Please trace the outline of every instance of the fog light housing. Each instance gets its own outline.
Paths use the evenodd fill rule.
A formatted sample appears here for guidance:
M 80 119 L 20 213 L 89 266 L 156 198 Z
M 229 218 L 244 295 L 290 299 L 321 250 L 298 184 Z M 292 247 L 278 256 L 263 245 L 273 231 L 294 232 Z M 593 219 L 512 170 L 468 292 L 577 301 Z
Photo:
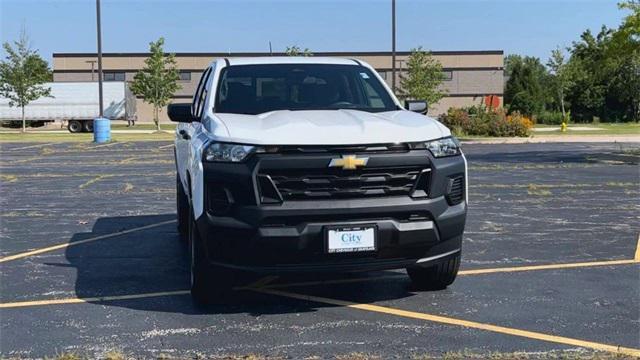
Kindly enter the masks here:
M 221 186 L 217 185 L 208 185 L 207 198 L 207 209 L 210 214 L 217 216 L 221 216 L 227 214 L 229 211 L 233 202 L 233 199 L 229 190 Z
M 464 183 L 465 179 L 464 174 L 461 174 L 449 177 L 446 191 L 446 198 L 449 205 L 456 205 L 462 202 L 464 199 L 465 184 Z

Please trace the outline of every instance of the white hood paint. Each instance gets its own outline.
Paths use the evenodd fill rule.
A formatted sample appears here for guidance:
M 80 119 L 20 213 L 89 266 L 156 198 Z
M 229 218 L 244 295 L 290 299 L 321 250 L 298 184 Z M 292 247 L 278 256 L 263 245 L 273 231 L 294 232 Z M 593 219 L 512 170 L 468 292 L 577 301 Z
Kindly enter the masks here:
M 341 109 L 342 110 L 275 111 L 257 115 L 247 115 L 223 113 L 212 114 L 212 121 L 221 123 L 223 126 L 211 126 L 213 140 L 260 145 L 343 145 L 412 142 L 431 140 L 451 135 L 450 131 L 443 125 L 434 119 L 416 113 L 403 110 L 378 113 Z

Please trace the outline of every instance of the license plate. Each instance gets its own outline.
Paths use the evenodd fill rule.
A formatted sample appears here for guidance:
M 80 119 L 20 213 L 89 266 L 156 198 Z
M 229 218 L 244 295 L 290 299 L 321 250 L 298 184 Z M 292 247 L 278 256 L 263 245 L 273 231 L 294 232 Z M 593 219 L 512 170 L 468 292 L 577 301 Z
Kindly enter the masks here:
M 365 226 L 351 226 L 328 228 L 326 232 L 327 244 L 327 253 L 334 253 L 376 251 L 376 227 L 371 225 L 367 225 Z

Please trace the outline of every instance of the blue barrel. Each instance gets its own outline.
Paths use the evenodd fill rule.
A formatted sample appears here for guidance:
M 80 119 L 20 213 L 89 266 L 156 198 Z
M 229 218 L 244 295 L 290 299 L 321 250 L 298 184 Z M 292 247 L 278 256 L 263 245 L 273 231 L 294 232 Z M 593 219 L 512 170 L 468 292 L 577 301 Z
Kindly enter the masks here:
M 108 142 L 111 140 L 111 123 L 109 119 L 105 118 L 95 118 L 93 125 L 94 141 L 97 143 L 101 143 Z

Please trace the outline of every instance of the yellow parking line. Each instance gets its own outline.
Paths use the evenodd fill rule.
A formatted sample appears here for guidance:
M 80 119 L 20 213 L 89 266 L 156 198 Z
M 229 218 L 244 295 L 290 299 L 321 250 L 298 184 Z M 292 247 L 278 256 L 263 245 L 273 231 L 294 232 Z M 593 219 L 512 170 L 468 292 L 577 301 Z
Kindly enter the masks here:
M 340 284 L 402 278 L 407 276 L 404 274 L 395 274 L 375 277 L 366 277 L 358 278 L 314 281 L 291 283 L 284 283 L 269 285 L 279 277 L 275 276 L 266 276 L 248 285 L 234 288 L 234 290 L 250 290 L 266 292 L 272 289 L 306 286 Z M 164 296 L 181 295 L 189 293 L 188 289 L 179 291 L 136 294 L 117 296 L 110 296 L 90 298 L 76 298 L 41 300 L 7 303 L 0 303 L 0 308 L 5 308 L 62 304 L 69 304 L 89 302 L 106 301 Z M 562 268 L 630 264 L 639 263 L 635 260 L 615 260 L 611 261 L 606 261 L 577 263 L 542 265 L 534 266 L 503 268 L 483 269 L 460 271 L 458 275 L 475 275 L 491 273 L 527 271 Z M 124 231 L 84 240 L 83 242 L 94 241 L 127 233 L 155 227 L 174 222 L 173 220 Z M 81 242 L 73 242 L 75 243 L 62 244 L 56 246 L 72 246 Z M 55 250 L 50 248 L 35 250 L 40 252 Z M 22 253 L 13 256 L 24 255 L 21 257 L 33 255 L 33 254 Z M 9 257 L 0 259 L 0 262 L 4 261 Z
M 17 151 L 29 149 L 41 147 L 52 145 L 54 145 L 54 143 L 46 143 L 42 144 L 39 144 L 27 146 L 16 148 L 11 149 L 11 151 Z
M 628 260 L 620 260 L 598 261 L 589 262 L 569 263 L 538 265 L 527 266 L 505 267 L 499 268 L 477 269 L 459 271 L 458 275 L 476 275 L 493 273 L 512 272 L 534 271 L 556 269 L 557 269 L 588 267 L 607 266 L 617 265 L 632 264 L 639 262 L 634 259 L 630 259 Z
M 636 249 L 634 259 L 638 262 L 640 262 L 640 235 L 639 233 L 638 237 Z
M 340 306 L 396 316 L 476 329 L 537 340 L 552 342 L 567 345 L 583 347 L 597 350 L 633 356 L 640 356 L 640 349 L 630 348 L 571 338 L 524 330 L 454 318 L 375 305 L 357 303 L 341 300 L 263 288 L 253 288 L 254 291 L 272 295 L 325 304 Z M 189 290 L 177 290 L 171 291 L 125 295 L 81 298 L 71 298 L 1 303 L 0 308 L 11 308 L 95 302 L 103 302 L 169 296 L 189 295 Z
M 94 302 L 102 302 L 146 298 L 166 296 L 186 295 L 191 293 L 189 290 L 177 290 L 175 291 L 171 291 L 148 293 L 124 295 L 112 296 L 77 298 L 54 299 L 44 300 L 26 301 L 18 302 L 0 303 L 0 308 L 12 308 L 51 305 L 72 304 Z
M 248 285 L 239 287 L 235 287 L 234 290 L 244 290 L 248 289 L 261 288 L 278 279 L 278 276 L 265 276 L 252 283 Z
M 69 298 L 55 299 L 37 300 L 14 302 L 0 303 L 0 308 L 10 308 L 27 307 L 53 305 L 76 304 L 94 302 L 104 302 L 122 300 L 139 299 L 156 297 L 169 296 L 186 295 L 190 294 L 190 290 L 176 290 L 174 291 L 170 291 L 147 293 L 120 295 L 113 296 L 91 297 L 80 298 L 76 297 Z M 236 290 L 253 290 L 257 288 L 260 288 L 261 284 L 266 284 L 277 279 L 277 276 L 266 276 L 246 286 L 233 289 Z
M 121 142 L 113 141 L 115 142 L 110 142 L 106 144 L 96 145 L 98 146 L 93 146 L 89 147 L 89 149 L 93 149 L 107 147 L 119 144 L 121 144 Z
M 616 260 L 588 262 L 553 264 L 525 266 L 480 269 L 464 270 L 458 271 L 459 276 L 477 275 L 508 272 L 516 272 L 535 271 L 557 269 L 605 266 L 621 265 L 630 264 L 634 264 L 640 261 L 632 259 L 630 260 Z M 395 274 L 373 277 L 366 277 L 347 279 L 326 280 L 288 283 L 284 283 L 269 285 L 265 285 L 264 288 L 284 288 L 306 286 L 328 285 L 375 281 L 402 278 L 407 276 L 404 274 Z
M 497 333 L 526 338 L 588 348 L 603 351 L 634 356 L 640 356 L 640 349 L 630 348 L 606 344 L 583 340 L 512 328 L 442 316 L 416 312 L 369 304 L 362 304 L 341 300 L 300 294 L 265 288 L 253 288 L 256 292 L 313 302 L 346 307 L 367 311 L 452 325 L 488 331 Z M 171 291 L 126 295 L 80 298 L 74 298 L 28 301 L 5 303 L 0 304 L 0 308 L 10 308 L 79 303 L 115 301 L 168 296 L 188 295 L 190 290 L 177 290 Z
M 630 348 L 588 341 L 536 332 L 512 328 L 454 318 L 403 310 L 387 307 L 369 304 L 363 304 L 328 298 L 306 295 L 271 289 L 255 289 L 255 291 L 268 294 L 314 302 L 340 306 L 379 313 L 446 324 L 482 330 L 509 335 L 532 339 L 557 343 L 565 345 L 577 346 L 597 350 L 633 356 L 640 356 L 640 349 Z
M 176 220 L 170 220 L 153 224 L 112 233 L 81 240 L 77 241 L 60 244 L 33 250 L 8 256 L 0 258 L 0 263 L 2 263 L 48 252 L 66 248 L 95 241 L 128 234 L 130 233 L 149 229 L 176 222 Z

